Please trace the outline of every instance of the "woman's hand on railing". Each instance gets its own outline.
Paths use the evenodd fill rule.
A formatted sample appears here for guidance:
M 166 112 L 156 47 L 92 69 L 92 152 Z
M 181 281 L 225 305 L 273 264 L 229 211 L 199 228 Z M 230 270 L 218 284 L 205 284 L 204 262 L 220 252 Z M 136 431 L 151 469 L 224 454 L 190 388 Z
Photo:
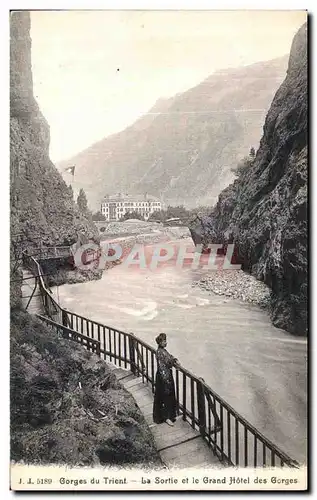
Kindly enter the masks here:
M 174 362 L 174 367 L 178 368 L 178 367 L 182 366 L 181 365 L 178 359 L 176 358 L 174 358 L 173 364 Z

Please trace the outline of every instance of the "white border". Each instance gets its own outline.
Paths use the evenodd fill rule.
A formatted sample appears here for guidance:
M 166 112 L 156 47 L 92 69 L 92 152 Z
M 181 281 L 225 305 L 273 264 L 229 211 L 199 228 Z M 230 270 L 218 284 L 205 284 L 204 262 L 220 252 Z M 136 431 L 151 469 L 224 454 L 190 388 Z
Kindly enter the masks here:
M 180 9 L 195 10 L 211 9 L 216 10 L 243 9 L 262 10 L 301 10 L 306 9 L 313 16 L 315 9 L 316 1 L 310 0 L 303 1 L 299 0 L 268 0 L 255 2 L 251 0 L 240 2 L 236 0 L 216 0 L 212 1 L 192 0 L 164 0 L 158 1 L 118 0 L 114 1 L 104 0 L 41 0 L 10 0 L 2 0 L 0 7 L 0 24 L 1 42 L 0 46 L 1 62 L 1 90 L 0 94 L 1 102 L 1 171 L 2 177 L 0 197 L 2 220 L 2 234 L 4 240 L 1 246 L 1 261 L 4 271 L 1 278 L 1 321 L 2 353 L 5 358 L 1 363 L 1 385 L 5 387 L 7 391 L 2 397 L 1 422 L 1 429 L 3 433 L 1 437 L 1 471 L 7 471 L 7 474 L 1 474 L 0 488 L 4 498 L 11 497 L 12 493 L 8 491 L 9 457 L 9 356 L 9 265 L 9 193 L 8 189 L 9 181 L 9 136 L 8 131 L 9 103 L 8 99 L 9 91 L 9 36 L 8 13 L 9 9 L 15 10 L 24 9 L 30 10 L 35 9 L 55 10 L 80 9 L 127 9 L 176 10 Z M 316 205 L 314 201 L 316 197 L 314 167 L 313 163 L 316 144 L 315 130 L 312 130 L 310 140 L 310 183 L 311 223 L 310 232 L 312 248 L 311 255 L 315 255 L 316 243 Z M 312 81 L 314 81 L 314 69 L 316 40 L 311 32 L 311 42 L 310 51 L 313 55 L 310 67 Z M 309 262 L 312 275 L 312 292 L 314 291 L 316 280 L 316 268 L 313 270 L 313 262 Z M 316 115 L 316 104 L 311 97 L 311 127 Z M 316 448 L 316 433 L 311 433 L 315 441 L 311 443 L 312 453 Z M 311 338 L 314 333 L 315 318 L 313 314 L 311 328 Z M 310 31 L 312 32 L 314 20 L 310 20 Z M 315 379 L 313 370 L 311 370 L 311 383 Z M 90 494 L 82 494 L 80 498 L 88 498 Z M 311 305 L 312 314 L 314 310 L 313 297 Z M 37 494 L 35 498 L 40 498 L 46 494 Z M 314 366 L 314 359 L 310 359 L 310 365 Z M 118 495 L 107 494 L 115 499 Z M 315 467 L 311 474 L 314 478 Z M 139 494 L 132 494 L 136 499 Z M 234 496 L 231 494 L 221 494 L 227 496 Z M 312 394 L 316 395 L 315 387 Z

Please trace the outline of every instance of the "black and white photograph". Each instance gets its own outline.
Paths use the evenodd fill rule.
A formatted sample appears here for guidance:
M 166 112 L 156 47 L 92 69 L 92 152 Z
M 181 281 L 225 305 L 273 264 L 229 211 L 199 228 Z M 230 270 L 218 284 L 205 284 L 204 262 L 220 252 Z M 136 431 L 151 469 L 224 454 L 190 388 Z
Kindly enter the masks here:
M 9 11 L 10 37 L 10 488 L 14 491 L 307 491 L 308 449 L 308 344 L 308 56 L 309 11 L 305 10 L 144 10 L 113 9 L 103 10 L 13 10 Z

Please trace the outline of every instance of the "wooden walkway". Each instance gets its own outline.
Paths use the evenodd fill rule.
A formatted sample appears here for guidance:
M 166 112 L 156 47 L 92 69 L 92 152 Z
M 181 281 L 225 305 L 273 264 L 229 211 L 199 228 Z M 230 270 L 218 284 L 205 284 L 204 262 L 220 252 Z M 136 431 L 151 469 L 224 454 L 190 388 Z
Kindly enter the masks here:
M 108 364 L 119 381 L 130 393 L 134 398 L 146 421 L 154 438 L 156 446 L 162 461 L 169 468 L 186 468 L 190 467 L 205 468 L 223 468 L 225 465 L 219 461 L 205 441 L 201 437 L 200 433 L 192 428 L 189 423 L 183 420 L 182 416 L 178 417 L 173 427 L 165 423 L 161 424 L 155 424 L 152 419 L 153 397 L 151 388 L 147 383 L 142 381 L 142 377 L 136 377 L 128 370 L 118 368 L 111 364 Z
M 27 311 L 31 314 L 43 314 L 43 304 L 41 295 L 39 287 L 35 290 L 33 297 L 32 295 L 35 285 L 35 279 L 30 271 L 26 269 L 23 269 L 23 280 L 21 288 L 22 298 L 22 306 L 25 311 L 27 306 Z M 30 303 L 28 305 L 29 299 Z

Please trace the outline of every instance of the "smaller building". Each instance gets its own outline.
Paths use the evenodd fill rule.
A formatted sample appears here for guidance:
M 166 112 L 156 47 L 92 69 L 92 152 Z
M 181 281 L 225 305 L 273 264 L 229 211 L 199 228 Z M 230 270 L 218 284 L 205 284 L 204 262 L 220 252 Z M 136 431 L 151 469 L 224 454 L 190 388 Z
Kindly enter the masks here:
M 131 195 L 119 193 L 115 195 L 106 195 L 102 201 L 101 206 L 101 212 L 105 217 L 107 221 L 118 221 L 127 213 L 137 212 L 139 214 L 146 220 L 155 212 L 162 210 L 161 202 L 153 196 L 145 194 L 146 195 Z

